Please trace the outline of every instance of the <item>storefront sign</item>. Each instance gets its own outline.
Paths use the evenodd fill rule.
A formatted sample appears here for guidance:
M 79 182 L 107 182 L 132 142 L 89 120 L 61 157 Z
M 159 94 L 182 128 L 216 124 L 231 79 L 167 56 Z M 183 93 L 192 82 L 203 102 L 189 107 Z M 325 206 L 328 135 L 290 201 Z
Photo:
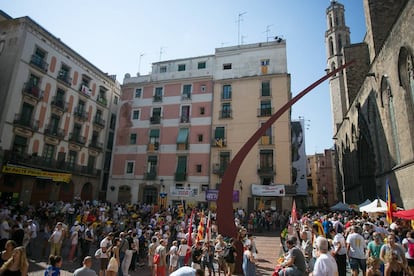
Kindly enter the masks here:
M 65 173 L 59 173 L 55 172 L 43 171 L 39 169 L 22 167 L 4 165 L 1 172 L 11 174 L 16 174 L 32 176 L 41 178 L 50 179 L 55 182 L 64 182 L 69 183 L 71 179 L 71 174 Z
M 192 189 L 172 189 L 171 188 L 170 193 L 172 196 L 183 197 L 191 197 L 193 196 L 193 192 Z
M 252 195 L 259 196 L 285 196 L 285 185 L 262 185 L 252 184 Z
M 211 190 L 206 190 L 206 201 L 217 201 L 219 192 L 219 190 L 215 189 L 209 189 Z M 233 202 L 239 202 L 239 191 L 235 190 L 233 192 Z

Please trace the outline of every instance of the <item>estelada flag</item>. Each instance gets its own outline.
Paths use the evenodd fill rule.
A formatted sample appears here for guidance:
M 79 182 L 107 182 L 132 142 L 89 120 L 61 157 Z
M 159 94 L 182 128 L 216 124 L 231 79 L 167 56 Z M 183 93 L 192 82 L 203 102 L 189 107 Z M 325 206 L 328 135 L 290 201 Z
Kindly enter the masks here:
M 297 217 L 296 204 L 294 199 L 293 202 L 291 214 L 290 223 L 291 224 L 297 223 Z
M 386 184 L 386 198 L 387 208 L 386 219 L 389 224 L 393 223 L 392 222 L 393 214 L 397 209 L 397 207 L 391 192 L 391 189 L 389 184 L 389 180 L 387 177 Z

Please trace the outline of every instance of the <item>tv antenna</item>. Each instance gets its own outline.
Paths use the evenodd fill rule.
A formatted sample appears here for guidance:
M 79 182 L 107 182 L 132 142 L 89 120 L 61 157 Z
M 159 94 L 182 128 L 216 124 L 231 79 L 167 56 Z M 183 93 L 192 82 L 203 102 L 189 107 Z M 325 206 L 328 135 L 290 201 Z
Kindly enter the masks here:
M 240 45 L 240 39 L 241 41 L 240 32 L 240 24 L 243 20 L 242 16 L 248 12 L 243 12 L 238 14 L 238 18 L 236 22 L 237 22 L 238 26 L 238 45 Z
M 165 52 L 163 51 L 165 47 L 160 47 L 159 61 L 161 61 L 162 57 L 162 54 Z
M 146 54 L 142 53 L 140 53 L 139 58 L 139 63 L 138 68 L 139 66 L 138 70 L 138 74 L 140 74 L 141 62 L 142 57 Z
M 266 30 L 263 32 L 266 33 L 266 42 L 269 42 L 269 38 L 272 36 L 269 36 L 270 31 L 270 27 L 274 25 L 272 24 L 273 25 L 268 25 L 266 26 Z

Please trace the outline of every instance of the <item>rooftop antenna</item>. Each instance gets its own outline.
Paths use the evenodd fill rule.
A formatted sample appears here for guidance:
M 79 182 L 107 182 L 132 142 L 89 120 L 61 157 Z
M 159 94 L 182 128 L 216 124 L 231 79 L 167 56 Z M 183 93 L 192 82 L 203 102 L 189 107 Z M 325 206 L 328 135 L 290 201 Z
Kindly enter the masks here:
M 238 45 L 240 45 L 240 38 L 241 40 L 240 33 L 240 24 L 242 20 L 243 22 L 243 20 L 242 16 L 248 12 L 242 12 L 244 13 L 240 13 L 238 14 L 238 18 L 236 22 L 237 22 L 238 26 Z
M 139 63 L 138 68 L 139 66 L 138 70 L 138 74 L 140 74 L 141 62 L 142 56 L 144 56 L 144 53 L 140 53 L 139 59 Z
M 160 47 L 160 50 L 159 61 L 161 61 L 164 47 Z
M 274 25 L 273 24 L 271 25 L 267 25 L 266 28 L 265 32 L 266 34 L 266 42 L 269 42 L 269 38 L 272 36 L 269 36 L 270 31 L 270 27 Z

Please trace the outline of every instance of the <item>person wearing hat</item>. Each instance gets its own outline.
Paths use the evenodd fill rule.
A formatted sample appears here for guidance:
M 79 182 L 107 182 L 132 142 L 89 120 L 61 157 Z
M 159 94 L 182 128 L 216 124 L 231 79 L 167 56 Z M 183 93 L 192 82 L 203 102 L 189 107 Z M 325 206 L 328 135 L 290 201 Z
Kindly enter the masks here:
M 236 259 L 237 255 L 235 244 L 234 244 L 235 242 L 233 238 L 230 238 L 228 244 L 229 248 L 229 252 L 226 258 L 225 258 L 227 269 L 227 276 L 230 276 L 234 274 L 235 266 Z
M 305 258 L 302 252 L 299 248 L 296 247 L 297 242 L 297 238 L 295 237 L 290 237 L 286 242 L 286 243 L 288 250 L 288 254 L 285 261 L 281 264 L 281 266 L 284 270 L 284 275 L 288 276 L 292 275 L 296 276 L 297 275 L 305 275 L 306 269 L 306 263 Z

